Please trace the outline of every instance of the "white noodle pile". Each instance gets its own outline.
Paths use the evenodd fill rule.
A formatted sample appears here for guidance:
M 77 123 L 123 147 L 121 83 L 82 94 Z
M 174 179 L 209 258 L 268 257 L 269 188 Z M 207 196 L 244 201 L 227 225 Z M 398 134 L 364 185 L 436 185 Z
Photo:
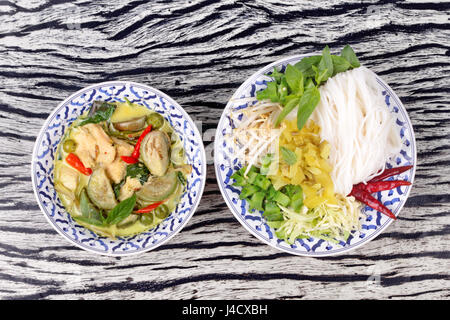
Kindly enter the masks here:
M 330 163 L 333 167 L 332 176 L 336 193 L 346 196 L 350 193 L 353 185 L 362 182 L 368 181 L 381 170 L 384 170 L 387 159 L 399 152 L 401 147 L 401 140 L 392 115 L 387 108 L 375 77 L 371 71 L 364 67 L 360 67 L 355 69 L 339 74 L 328 80 L 320 89 L 320 101 L 311 117 L 321 128 L 321 137 L 331 144 Z

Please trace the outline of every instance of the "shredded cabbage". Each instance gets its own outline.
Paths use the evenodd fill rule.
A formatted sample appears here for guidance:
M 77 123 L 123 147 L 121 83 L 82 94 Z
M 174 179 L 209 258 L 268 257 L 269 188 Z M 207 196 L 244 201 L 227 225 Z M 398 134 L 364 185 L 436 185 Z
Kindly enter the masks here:
M 328 204 L 325 202 L 314 208 L 309 209 L 304 205 L 299 214 L 291 209 L 279 205 L 283 214 L 284 220 L 270 225 L 276 229 L 276 235 L 290 244 L 294 243 L 295 239 L 314 237 L 323 239 L 328 241 L 337 242 L 341 240 L 346 241 L 351 231 L 361 229 L 359 217 L 364 216 L 361 211 L 361 204 L 352 197 L 338 197 L 338 205 Z

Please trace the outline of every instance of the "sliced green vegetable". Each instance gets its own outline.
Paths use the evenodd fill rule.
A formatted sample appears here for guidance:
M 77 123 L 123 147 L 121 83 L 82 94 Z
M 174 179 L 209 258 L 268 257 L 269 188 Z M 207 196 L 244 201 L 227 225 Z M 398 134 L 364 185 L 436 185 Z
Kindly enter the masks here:
M 263 215 L 266 219 L 268 221 L 281 221 L 283 220 L 283 216 L 280 209 L 276 203 L 277 202 L 271 201 L 267 201 L 265 205 L 265 207 Z
M 291 200 L 290 204 L 294 211 L 299 212 L 301 208 L 303 205 L 303 192 L 300 186 L 296 186 L 294 187 L 298 187 L 297 191 L 293 194 L 290 196 Z
M 247 183 L 246 179 L 240 175 L 239 171 L 236 171 L 230 178 L 234 179 L 236 181 L 233 184 L 233 186 L 245 186 Z
M 131 119 L 126 121 L 113 123 L 113 125 L 116 130 L 130 132 L 134 132 L 139 131 L 143 129 L 146 123 L 146 118 L 145 116 L 137 118 L 133 119 Z
M 287 207 L 288 206 L 290 202 L 290 198 L 286 195 L 280 191 L 277 191 L 272 199 L 276 202 L 280 204 L 285 207 Z
M 255 192 L 248 201 L 249 203 L 250 210 L 255 209 L 259 211 L 262 211 L 263 209 L 263 202 L 265 195 L 266 194 L 262 191 L 257 191 L 259 192 Z
M 261 160 L 261 164 L 260 173 L 263 175 L 267 175 L 269 171 L 270 166 L 273 160 L 274 156 L 273 154 L 267 154 L 263 156 Z
M 254 183 L 256 186 L 264 190 L 267 190 L 272 184 L 270 180 L 266 177 L 260 174 L 259 173 L 254 182 Z
M 255 181 L 259 174 L 260 173 L 258 173 L 254 171 L 250 171 L 247 175 L 248 179 L 247 177 L 247 183 L 252 184 L 254 184 Z
M 252 185 L 247 185 L 243 187 L 241 192 L 240 194 L 240 198 L 241 200 L 249 197 L 260 190 L 261 189 L 256 186 Z

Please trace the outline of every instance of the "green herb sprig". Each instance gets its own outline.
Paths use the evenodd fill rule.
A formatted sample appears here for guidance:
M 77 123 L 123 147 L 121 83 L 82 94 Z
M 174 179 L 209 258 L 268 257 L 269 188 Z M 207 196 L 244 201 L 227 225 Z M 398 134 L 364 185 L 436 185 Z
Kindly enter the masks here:
M 107 225 L 113 225 L 118 223 L 126 218 L 131 214 L 136 203 L 136 195 L 135 192 L 132 196 L 122 201 L 118 204 L 110 211 L 109 211 L 106 219 L 105 222 Z
M 97 226 L 107 226 L 116 224 L 128 217 L 132 212 L 136 204 L 136 195 L 134 194 L 130 197 L 124 200 L 119 203 L 112 209 L 107 213 L 106 217 L 103 216 L 103 212 L 95 207 L 90 201 L 86 192 L 84 188 L 80 197 L 80 208 L 82 215 L 74 218 L 77 221 Z
M 337 74 L 360 66 L 359 60 L 351 47 L 347 44 L 342 50 L 340 56 L 335 55 L 331 55 L 329 47 L 325 46 L 321 55 L 306 57 L 294 65 L 288 64 L 284 72 L 280 72 L 275 68 L 270 75 L 274 80 L 267 83 L 267 88 L 258 92 L 256 96 L 258 100 L 264 100 L 268 99 L 274 102 L 279 102 L 283 107 L 282 111 L 275 121 L 275 126 L 278 127 L 286 116 L 294 109 L 298 106 L 297 121 L 297 126 L 300 131 L 320 101 L 320 97 L 319 86 L 326 82 L 331 77 Z
M 96 109 L 95 113 L 92 115 L 86 118 L 79 123 L 78 126 L 82 126 L 90 123 L 94 123 L 94 124 L 109 120 L 114 112 L 116 107 L 116 105 L 109 103 L 105 102 L 101 102 L 95 101 L 93 105 L 92 106 L 93 109 L 96 104 L 102 103 Z

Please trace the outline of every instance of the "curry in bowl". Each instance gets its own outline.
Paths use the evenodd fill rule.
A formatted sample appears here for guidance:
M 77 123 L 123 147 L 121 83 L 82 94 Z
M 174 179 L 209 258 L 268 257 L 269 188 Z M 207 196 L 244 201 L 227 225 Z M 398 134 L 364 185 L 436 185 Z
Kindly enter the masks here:
M 135 235 L 155 227 L 174 211 L 186 186 L 186 179 L 192 168 L 187 162 L 182 142 L 170 123 L 158 113 L 138 104 L 132 103 L 125 98 L 124 102 L 95 101 L 89 110 L 74 121 L 66 131 L 57 149 L 57 156 L 55 160 L 54 181 L 55 188 L 62 203 L 73 219 L 81 225 L 98 234 L 110 238 L 123 237 Z

